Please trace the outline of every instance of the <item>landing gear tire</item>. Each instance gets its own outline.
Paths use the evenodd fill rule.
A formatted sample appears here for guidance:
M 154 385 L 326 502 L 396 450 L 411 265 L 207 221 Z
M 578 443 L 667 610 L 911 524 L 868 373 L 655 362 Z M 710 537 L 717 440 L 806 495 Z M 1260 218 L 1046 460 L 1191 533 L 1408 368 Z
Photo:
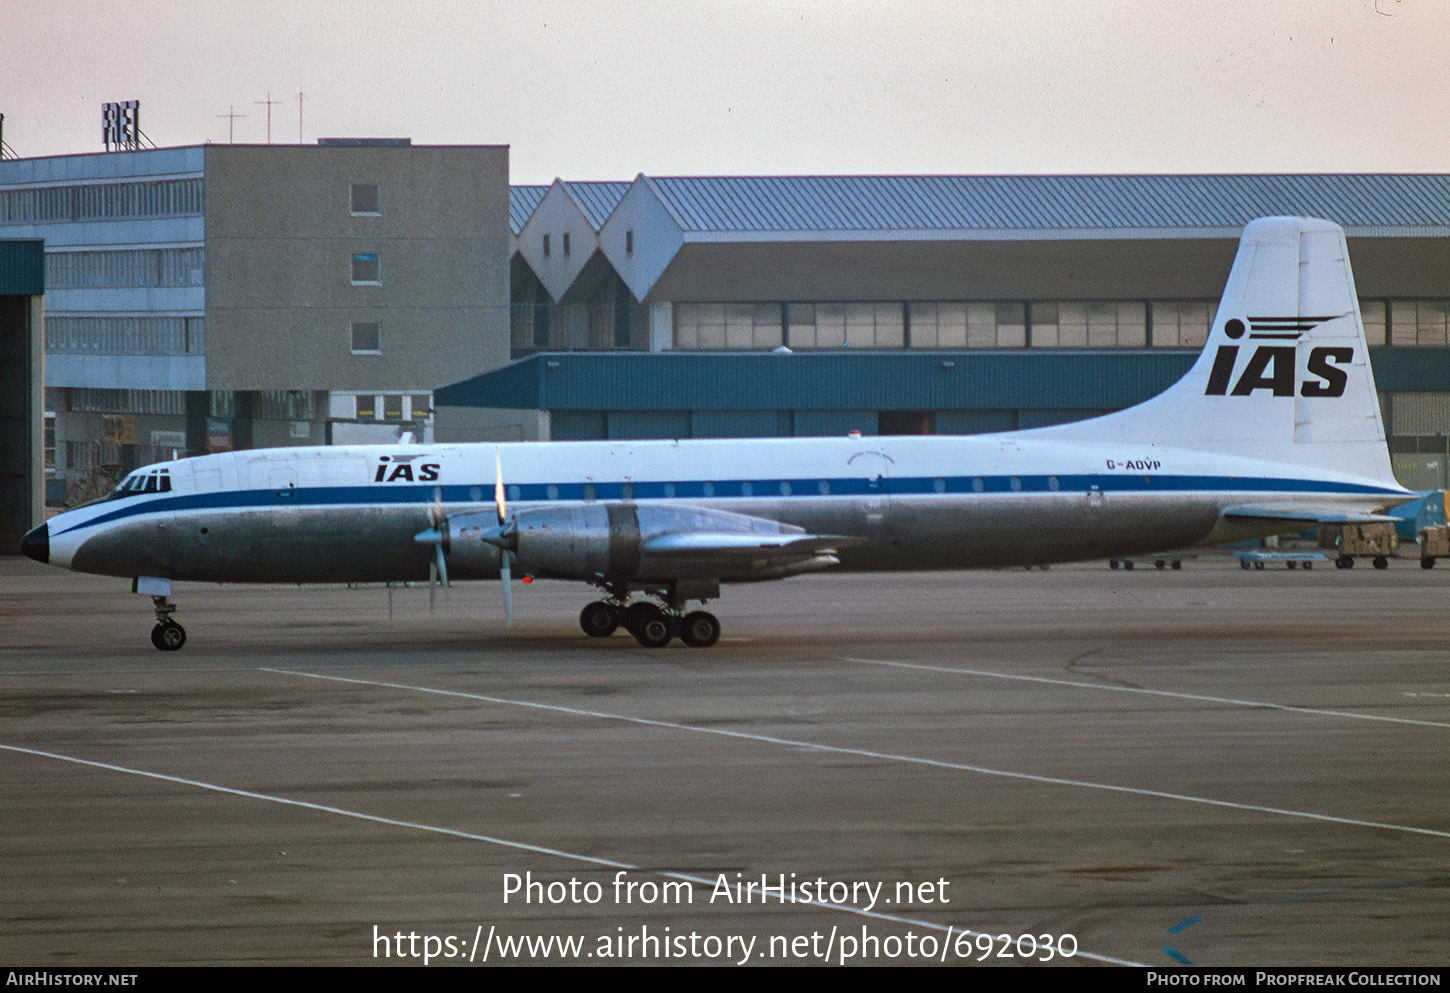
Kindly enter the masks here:
M 1352 569 L 1354 566 L 1354 559 L 1352 556 L 1342 555 L 1336 561 L 1336 565 L 1345 569 Z
M 613 605 L 600 600 L 586 605 L 581 612 L 579 620 L 582 630 L 589 636 L 599 638 L 610 636 L 617 630 L 621 622 L 620 611 Z
M 691 647 L 710 647 L 718 641 L 721 633 L 720 621 L 713 614 L 703 611 L 695 611 L 686 615 L 681 623 L 680 636 L 683 643 Z
M 658 607 L 649 603 L 635 603 L 627 609 L 624 622 L 627 629 L 643 647 L 657 648 L 666 646 L 674 635 L 672 619 Z
M 186 641 L 186 634 L 184 628 L 176 622 L 168 622 L 155 625 L 151 633 L 151 640 L 155 648 L 164 651 L 175 651 L 180 649 Z
M 1373 565 L 1375 569 L 1388 569 L 1388 559 L 1384 556 L 1376 556 L 1373 560 Z

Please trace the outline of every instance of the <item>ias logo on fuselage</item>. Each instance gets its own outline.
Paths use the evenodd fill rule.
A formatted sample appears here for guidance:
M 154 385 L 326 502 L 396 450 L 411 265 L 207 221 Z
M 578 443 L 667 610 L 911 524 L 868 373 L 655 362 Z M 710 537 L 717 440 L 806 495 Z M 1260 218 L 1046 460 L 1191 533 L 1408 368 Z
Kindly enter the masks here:
M 411 463 L 425 456 L 419 455 L 380 456 L 374 476 L 374 482 L 437 482 L 440 468 L 440 463 L 420 463 L 416 467 Z
M 1211 396 L 1250 396 L 1257 390 L 1268 389 L 1274 397 L 1293 397 L 1298 385 L 1298 395 L 1306 397 L 1341 397 L 1345 392 L 1348 376 L 1344 367 L 1354 359 L 1353 347 L 1346 346 L 1321 346 L 1310 349 L 1306 369 L 1309 377 L 1296 384 L 1296 343 L 1302 334 L 1334 317 L 1249 317 L 1247 327 L 1249 340 L 1286 342 L 1286 344 L 1260 344 L 1248 351 L 1248 358 L 1238 376 L 1240 345 L 1220 345 L 1216 351 L 1205 394 Z M 1232 318 L 1224 326 L 1224 336 L 1236 340 L 1245 337 L 1246 327 L 1243 320 Z

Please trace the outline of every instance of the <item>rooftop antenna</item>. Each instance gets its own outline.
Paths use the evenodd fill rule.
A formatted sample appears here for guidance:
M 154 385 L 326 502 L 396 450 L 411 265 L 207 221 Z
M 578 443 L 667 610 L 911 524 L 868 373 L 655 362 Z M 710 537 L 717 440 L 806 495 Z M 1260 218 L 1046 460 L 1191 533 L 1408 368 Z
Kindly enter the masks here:
M 244 118 L 248 115 L 235 113 L 233 105 L 229 105 L 229 110 L 228 114 L 222 115 L 215 115 L 219 118 L 227 118 L 229 121 L 229 143 L 234 143 L 234 123 L 236 118 Z
M 267 100 L 261 101 L 254 101 L 254 104 L 262 105 L 266 105 L 267 109 L 267 144 L 271 145 L 271 107 L 274 105 L 280 105 L 283 101 L 272 101 L 270 97 L 270 91 L 267 91 Z
M 304 93 L 299 91 L 298 95 L 299 105 L 298 117 L 299 127 L 299 145 L 303 143 L 303 111 Z
M 9 158 L 19 158 L 13 148 L 4 141 L 3 134 L 4 114 L 0 112 L 0 159 Z

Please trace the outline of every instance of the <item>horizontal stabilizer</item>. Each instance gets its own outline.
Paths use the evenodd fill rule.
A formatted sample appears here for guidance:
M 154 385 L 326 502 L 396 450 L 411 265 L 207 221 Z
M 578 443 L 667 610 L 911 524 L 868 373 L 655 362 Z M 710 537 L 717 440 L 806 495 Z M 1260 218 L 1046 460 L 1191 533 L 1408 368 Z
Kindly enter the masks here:
M 1241 505 L 1226 508 L 1222 515 L 1224 519 L 1237 523 L 1256 521 L 1301 523 L 1306 526 L 1314 524 L 1360 524 L 1394 522 L 1396 518 L 1383 514 L 1347 511 L 1338 508 L 1303 506 L 1305 505 L 1280 506 Z

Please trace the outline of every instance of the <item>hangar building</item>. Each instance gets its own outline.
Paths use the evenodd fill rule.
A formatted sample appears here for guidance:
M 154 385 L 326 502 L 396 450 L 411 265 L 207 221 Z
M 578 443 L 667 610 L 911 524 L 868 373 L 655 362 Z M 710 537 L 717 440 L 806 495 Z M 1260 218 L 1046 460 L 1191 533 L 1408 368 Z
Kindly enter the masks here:
M 1393 175 L 640 177 L 631 182 L 565 182 L 511 189 L 511 363 L 437 390 L 440 438 L 618 438 L 1005 431 L 1057 423 L 1129 406 L 1166 388 L 1188 368 L 1205 339 L 1244 224 L 1260 215 L 1301 214 L 1331 218 L 1345 227 L 1397 467 L 1410 486 L 1443 486 L 1450 426 L 1450 175 Z

